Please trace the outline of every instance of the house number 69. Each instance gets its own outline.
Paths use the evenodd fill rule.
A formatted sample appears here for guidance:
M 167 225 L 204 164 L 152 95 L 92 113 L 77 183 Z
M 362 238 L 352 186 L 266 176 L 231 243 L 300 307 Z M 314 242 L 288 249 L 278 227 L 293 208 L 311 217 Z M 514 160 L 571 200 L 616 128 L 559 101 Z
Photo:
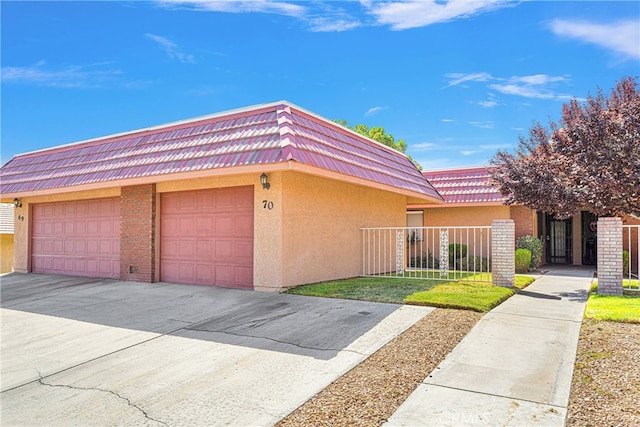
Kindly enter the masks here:
M 271 201 L 263 200 L 263 208 L 265 209 L 272 210 L 274 206 L 274 203 Z

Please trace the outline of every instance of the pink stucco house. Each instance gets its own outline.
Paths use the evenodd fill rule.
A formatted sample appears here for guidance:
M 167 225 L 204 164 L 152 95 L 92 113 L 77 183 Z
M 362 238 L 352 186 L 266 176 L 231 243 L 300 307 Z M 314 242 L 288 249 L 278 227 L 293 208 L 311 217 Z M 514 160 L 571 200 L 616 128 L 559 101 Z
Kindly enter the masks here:
M 422 222 L 426 226 L 489 226 L 494 219 L 511 219 L 515 222 L 515 237 L 530 235 L 542 238 L 544 243 L 543 261 L 550 264 L 595 265 L 597 257 L 597 216 L 585 211 L 566 220 L 557 220 L 546 213 L 534 211 L 523 206 L 514 205 L 508 206 L 504 204 L 506 198 L 491 183 L 487 167 L 471 167 L 438 171 L 427 171 L 422 173 L 445 200 L 443 204 L 409 204 L 408 209 L 408 225 L 415 226 Z M 640 220 L 626 215 L 623 219 L 624 224 L 640 224 Z
M 114 278 L 144 282 L 165 281 L 277 291 L 302 284 L 360 275 L 360 227 L 397 226 L 405 222 L 406 206 L 427 206 L 442 202 L 441 196 L 406 156 L 288 102 L 284 101 L 210 115 L 18 155 L 1 168 L 2 202 L 19 201 L 15 213 L 14 268 L 16 272 L 37 272 Z

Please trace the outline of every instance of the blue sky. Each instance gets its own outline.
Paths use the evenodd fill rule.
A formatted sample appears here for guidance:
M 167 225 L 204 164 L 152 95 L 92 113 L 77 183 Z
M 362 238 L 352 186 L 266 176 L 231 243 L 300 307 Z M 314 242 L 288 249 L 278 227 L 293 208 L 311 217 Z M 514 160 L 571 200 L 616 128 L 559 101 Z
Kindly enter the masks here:
M 533 122 L 559 119 L 562 103 L 574 97 L 582 100 L 599 88 L 609 91 L 622 76 L 640 76 L 640 1 L 612 2 L 507 2 L 496 0 L 375 2 L 371 1 L 166 1 L 146 2 L 1 2 L 1 108 L 1 160 L 4 165 L 15 154 L 246 106 L 285 99 L 324 117 L 382 127 L 408 144 L 408 153 L 428 170 L 486 164 L 498 149 L 515 149 L 519 135 L 526 135 Z

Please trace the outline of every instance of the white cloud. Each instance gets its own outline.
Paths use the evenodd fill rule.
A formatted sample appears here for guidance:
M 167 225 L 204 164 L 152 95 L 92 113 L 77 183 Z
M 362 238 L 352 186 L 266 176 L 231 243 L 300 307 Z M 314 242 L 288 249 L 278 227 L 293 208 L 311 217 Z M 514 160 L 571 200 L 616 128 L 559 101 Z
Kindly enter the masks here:
M 550 83 L 559 82 L 565 82 L 570 79 L 566 76 L 551 76 L 544 74 L 534 74 L 536 75 L 522 76 L 516 76 L 509 78 L 509 81 L 516 83 L 521 83 L 529 85 L 545 85 Z
M 467 156 L 475 154 L 480 152 L 480 150 L 461 150 L 460 153 L 465 156 Z
M 351 30 L 362 25 L 360 21 L 347 13 L 343 9 L 328 3 L 310 3 L 303 5 L 291 2 L 266 0 L 157 0 L 156 4 L 164 7 L 185 8 L 197 11 L 227 13 L 266 13 L 287 16 L 300 19 L 306 23 L 310 31 L 317 32 L 341 32 Z
M 310 27 L 308 28 L 312 31 L 317 32 L 341 32 L 350 30 L 361 26 L 361 23 L 355 20 L 345 19 L 338 19 L 327 17 L 317 17 L 309 20 Z
M 475 103 L 485 108 L 491 108 L 496 106 L 500 104 L 499 103 L 493 100 L 489 100 L 485 101 L 479 101 Z
M 2 67 L 1 74 L 3 83 L 32 84 L 41 86 L 54 87 L 72 88 L 103 87 L 106 83 L 114 81 L 117 76 L 122 74 L 122 71 L 114 69 L 103 69 L 106 64 L 74 65 L 68 65 L 60 67 L 48 67 L 44 60 L 33 65 L 24 67 L 18 66 L 12 66 Z
M 186 8 L 197 10 L 215 12 L 238 13 L 269 13 L 278 14 L 296 17 L 300 17 L 304 15 L 307 9 L 303 6 L 295 3 L 266 0 L 226 0 L 222 1 L 218 0 L 158 0 L 155 2 L 163 6 Z
M 465 82 L 474 81 L 482 82 L 494 79 L 489 73 L 483 72 L 478 73 L 465 74 L 461 73 L 449 73 L 444 75 L 450 80 L 448 84 L 445 88 L 458 85 Z
M 411 144 L 410 149 L 414 151 L 427 151 L 436 148 L 436 143 L 424 142 L 423 143 L 413 144 Z
M 529 76 L 516 76 L 506 79 L 502 79 L 506 83 L 498 83 L 489 85 L 490 88 L 504 94 L 538 99 L 546 99 L 564 101 L 576 98 L 571 95 L 563 93 L 557 93 L 554 89 L 555 83 L 568 83 L 571 79 L 567 76 L 551 76 L 538 74 Z
M 449 73 L 444 76 L 450 80 L 446 88 L 459 85 L 466 82 L 490 82 L 488 88 L 506 95 L 519 96 L 529 98 L 561 100 L 561 101 L 573 99 L 573 96 L 563 93 L 557 93 L 554 87 L 559 84 L 567 84 L 571 80 L 569 75 L 556 76 L 544 74 L 536 74 L 520 76 L 502 77 L 496 77 L 484 72 L 470 74 L 456 73 Z M 490 108 L 501 104 L 494 99 L 494 95 L 489 93 L 489 99 L 485 101 L 471 102 L 479 105 L 485 108 Z
M 381 111 L 385 109 L 386 109 L 386 107 L 376 106 L 377 107 L 373 107 L 368 110 L 367 111 L 364 115 L 365 117 L 369 117 L 376 114 Z
M 409 1 L 386 2 L 362 2 L 363 6 L 374 16 L 378 24 L 391 26 L 394 31 L 426 26 L 456 19 L 466 18 L 507 6 L 513 5 L 513 3 L 505 0 L 451 0 L 447 1 L 427 0 L 408 0 Z
M 461 167 L 468 166 L 468 159 L 462 160 L 463 158 L 459 156 L 455 156 L 455 158 L 435 158 L 431 157 L 421 158 L 417 158 L 413 156 L 416 161 L 422 166 L 424 171 L 432 171 L 439 170 L 448 169 L 456 167 Z
M 627 20 L 606 24 L 601 24 L 577 20 L 557 19 L 551 22 L 550 26 L 552 31 L 557 35 L 577 39 L 585 42 L 592 43 L 631 58 L 640 58 L 640 21 L 637 19 Z
M 181 62 L 186 63 L 196 63 L 195 58 L 193 55 L 182 52 L 178 45 L 172 41 L 166 38 L 161 36 L 148 33 L 145 33 L 145 36 L 160 45 L 168 56 L 172 59 L 176 59 Z
M 475 127 L 487 129 L 493 129 L 494 127 L 494 122 L 492 121 L 472 121 L 468 123 Z
M 535 87 L 528 85 L 506 84 L 493 84 L 489 86 L 495 90 L 501 93 L 508 95 L 512 95 L 525 97 L 530 98 L 549 99 L 553 99 L 554 97 L 553 93 L 545 89 Z
M 365 24 L 344 9 L 331 2 L 311 2 L 264 0 L 155 0 L 160 7 L 222 13 L 269 13 L 297 18 L 306 22 L 310 31 L 321 32 L 336 32 L 352 30 Z M 369 16 L 366 25 L 389 25 L 392 29 L 397 30 L 426 26 L 437 23 L 466 18 L 501 8 L 518 4 L 508 0 L 451 0 L 447 1 L 435 0 L 374 1 L 361 0 L 360 4 Z
M 448 123 L 455 122 L 455 120 L 454 119 L 444 118 L 440 120 L 443 122 Z

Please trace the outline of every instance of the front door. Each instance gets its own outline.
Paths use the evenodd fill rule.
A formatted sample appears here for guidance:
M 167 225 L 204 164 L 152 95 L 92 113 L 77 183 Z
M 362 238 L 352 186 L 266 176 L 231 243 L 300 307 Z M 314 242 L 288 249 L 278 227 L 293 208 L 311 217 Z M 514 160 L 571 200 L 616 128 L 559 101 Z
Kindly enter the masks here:
M 546 228 L 547 232 L 547 262 L 554 264 L 571 264 L 573 255 L 572 250 L 572 218 L 564 220 L 558 220 L 547 214 Z

